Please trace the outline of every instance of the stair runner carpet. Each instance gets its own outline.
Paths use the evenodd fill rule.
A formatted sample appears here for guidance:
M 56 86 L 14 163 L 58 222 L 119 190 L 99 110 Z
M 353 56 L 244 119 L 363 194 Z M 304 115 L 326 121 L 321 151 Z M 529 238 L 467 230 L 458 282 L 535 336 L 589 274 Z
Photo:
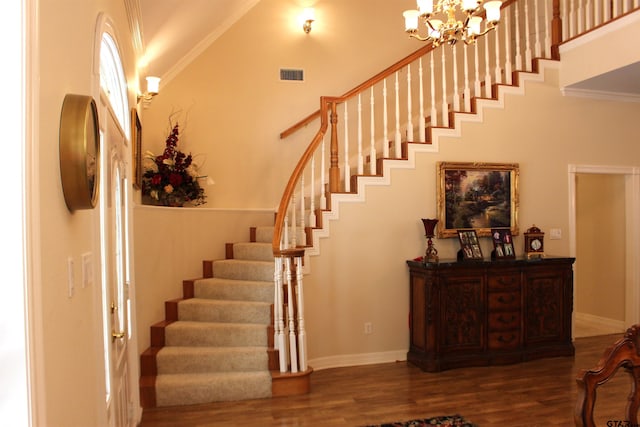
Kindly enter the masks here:
M 270 307 L 273 301 L 273 284 L 274 266 L 271 242 L 273 228 L 257 228 L 256 242 L 233 244 L 233 259 L 213 261 L 213 278 L 199 279 L 194 284 L 194 298 L 183 300 L 178 303 L 178 321 L 169 324 L 165 330 L 165 346 L 157 353 L 156 403 L 158 407 L 207 403 L 211 402 L 266 398 L 271 396 L 271 376 L 268 368 L 267 339 L 267 328 L 270 322 Z

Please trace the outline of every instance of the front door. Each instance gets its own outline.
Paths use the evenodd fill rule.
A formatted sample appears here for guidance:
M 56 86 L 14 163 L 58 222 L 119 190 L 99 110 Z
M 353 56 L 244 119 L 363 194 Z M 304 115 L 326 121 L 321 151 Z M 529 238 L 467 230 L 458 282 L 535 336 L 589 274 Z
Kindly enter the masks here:
M 101 98 L 102 115 L 102 172 L 101 201 L 102 269 L 104 316 L 104 340 L 106 356 L 107 409 L 108 425 L 114 427 L 127 427 L 132 425 L 133 414 L 129 386 L 128 345 L 131 335 L 129 318 L 130 314 L 129 279 L 128 220 L 128 203 L 126 169 L 126 138 L 103 94 Z

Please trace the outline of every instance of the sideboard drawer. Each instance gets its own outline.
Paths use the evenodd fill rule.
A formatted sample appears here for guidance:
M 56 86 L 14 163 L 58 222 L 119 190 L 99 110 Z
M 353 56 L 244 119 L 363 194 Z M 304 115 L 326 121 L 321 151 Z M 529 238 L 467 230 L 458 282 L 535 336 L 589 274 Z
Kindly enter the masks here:
M 499 310 L 516 310 L 520 309 L 521 304 L 520 297 L 520 292 L 491 292 L 488 296 L 488 305 L 490 311 Z
M 511 289 L 519 289 L 521 280 L 520 275 L 518 272 L 508 274 L 504 274 L 497 276 L 488 276 L 488 291 L 501 291 Z
M 500 349 L 507 349 L 518 348 L 520 345 L 520 332 L 518 330 L 514 331 L 492 332 L 488 334 L 488 347 L 493 350 Z
M 520 312 L 518 311 L 514 311 L 510 312 L 498 312 L 489 314 L 489 331 L 494 331 L 517 330 L 520 328 L 521 321 Z

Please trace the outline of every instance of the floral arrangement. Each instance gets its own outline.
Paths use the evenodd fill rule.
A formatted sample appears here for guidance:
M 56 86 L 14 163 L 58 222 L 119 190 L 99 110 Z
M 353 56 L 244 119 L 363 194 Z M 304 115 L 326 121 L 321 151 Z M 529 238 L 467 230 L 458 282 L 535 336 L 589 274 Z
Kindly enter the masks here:
M 179 126 L 176 122 L 167 138 L 162 155 L 156 156 L 152 152 L 147 152 L 145 166 L 146 168 L 142 176 L 142 195 L 150 197 L 153 203 L 166 206 L 182 206 L 186 204 L 196 206 L 206 203 L 206 196 L 204 190 L 198 182 L 198 167 L 194 162 L 191 154 L 186 154 L 177 148 L 179 136 Z

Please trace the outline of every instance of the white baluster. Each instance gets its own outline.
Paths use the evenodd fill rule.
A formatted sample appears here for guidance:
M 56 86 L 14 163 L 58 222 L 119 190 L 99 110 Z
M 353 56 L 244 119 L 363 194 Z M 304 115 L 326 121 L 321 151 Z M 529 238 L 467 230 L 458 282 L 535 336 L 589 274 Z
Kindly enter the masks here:
M 315 152 L 311 159 L 311 178 L 310 201 L 309 226 L 315 228 L 317 225 L 316 221 L 315 204 L 315 200 L 316 196 L 315 193 L 316 189 L 315 184 L 316 181 L 315 172 L 316 153 Z
M 550 0 L 544 0 L 545 8 L 545 58 L 551 58 L 551 33 L 550 26 L 551 18 L 549 10 Z
M 297 204 L 296 192 L 294 190 L 292 194 L 291 209 L 291 233 L 290 235 L 291 239 L 290 244 L 292 248 L 297 248 L 297 232 L 298 234 L 297 225 L 297 212 L 296 208 Z
M 516 52 L 515 57 L 515 69 L 519 71 L 526 69 L 524 68 L 522 62 L 522 52 L 520 43 L 521 39 L 520 23 L 519 12 L 519 4 L 522 2 L 515 2 L 512 7 L 514 7 L 515 11 L 515 48 Z
M 600 0 L 596 0 L 594 3 L 594 26 L 599 26 L 602 22 L 602 15 L 601 11 L 602 5 L 602 1 Z
M 619 16 L 620 12 L 620 8 L 619 3 L 617 0 L 613 0 L 612 18 L 615 18 Z
M 430 124 L 432 128 L 438 125 L 438 115 L 436 105 L 435 82 L 434 59 L 434 54 L 432 50 L 429 54 L 430 56 L 430 74 L 431 93 L 430 95 L 431 99 L 431 103 Z
M 525 3 L 525 71 L 532 71 L 532 53 L 530 43 L 530 36 L 529 15 L 528 0 L 526 0 Z
M 442 55 L 441 54 L 442 76 L 442 113 L 443 127 L 449 127 L 448 105 L 447 98 L 446 70 L 445 61 L 445 49 L 441 49 Z
M 288 249 L 290 246 L 290 240 L 289 236 L 290 236 L 289 216 L 288 211 L 289 213 L 289 208 L 287 208 L 287 213 L 285 216 L 284 225 L 283 240 L 283 244 L 282 249 Z M 293 201 L 293 196 L 292 199 Z
M 304 195 L 305 186 L 305 177 L 304 172 L 301 176 L 300 185 L 300 219 L 299 232 L 301 232 L 304 238 L 306 231 L 305 216 L 306 218 L 305 211 L 306 203 Z M 300 244 L 306 245 L 306 237 L 305 241 Z
M 288 279 L 287 282 L 287 298 L 288 318 L 290 362 L 290 373 L 298 373 L 298 363 L 296 339 L 295 317 L 294 310 L 295 300 L 292 287 L 293 273 L 291 267 L 291 260 L 288 256 L 286 259 L 286 270 Z
M 570 13 L 569 9 L 570 5 L 569 4 L 570 0 L 561 0 L 562 27 L 562 40 L 568 40 L 570 36 L 569 31 L 569 19 Z
M 577 35 L 582 34 L 584 28 L 583 24 L 584 20 L 583 19 L 585 14 L 584 13 L 583 8 L 582 1 L 578 1 L 578 4 L 576 12 L 577 30 Z
M 539 58 L 542 57 L 542 49 L 540 39 L 540 26 L 539 19 L 538 0 L 534 0 L 534 10 L 535 18 L 534 22 L 535 30 L 535 43 L 534 47 L 535 51 L 535 57 Z
M 358 129 L 357 138 L 358 148 L 357 146 L 358 152 L 358 156 L 357 175 L 364 175 L 364 159 L 362 149 L 363 140 L 362 129 L 362 109 L 361 94 L 358 94 Z
M 609 3 L 607 2 L 603 2 L 604 16 L 604 22 L 607 22 L 611 20 L 612 18 L 612 10 L 609 6 Z
M 284 373 L 288 371 L 287 355 L 285 339 L 284 307 L 283 288 L 283 278 L 284 274 L 283 267 L 283 261 L 281 257 L 278 257 L 274 259 L 276 263 L 275 268 L 277 273 L 274 274 L 275 280 L 275 297 L 276 301 L 275 306 L 276 312 L 274 315 L 276 319 L 276 328 L 277 334 L 276 345 L 279 351 L 279 368 L 281 373 Z
M 495 45 L 494 51 L 496 59 L 495 70 L 495 81 L 497 84 L 501 84 L 503 80 L 502 79 L 502 70 L 500 64 L 500 43 L 499 38 L 500 40 L 499 33 L 500 35 L 499 28 L 493 31 L 494 35 Z
M 593 28 L 593 5 L 591 0 L 587 0 L 585 7 L 586 12 L 585 15 L 585 29 L 588 30 L 592 28 Z
M 398 71 L 395 74 L 395 131 L 394 140 L 395 158 L 401 158 L 401 144 L 402 144 L 400 128 L 400 111 L 399 102 L 400 104 L 399 95 L 399 88 Z
M 571 0 L 571 5 L 569 14 L 569 36 L 572 37 L 576 35 L 576 9 L 577 9 L 575 4 L 577 0 L 573 0 L 572 2 Z
M 460 100 L 458 88 L 458 81 L 457 58 L 457 44 L 453 46 L 452 50 L 453 56 L 453 111 L 460 111 Z
M 464 108 L 464 112 L 471 112 L 471 96 L 469 82 L 469 74 L 468 70 L 469 66 L 468 61 L 468 45 L 464 44 L 463 48 L 464 64 L 464 88 L 463 92 Z
M 384 100 L 383 107 L 383 158 L 389 158 L 389 148 L 388 125 L 388 120 L 387 97 L 387 88 L 386 77 L 383 81 L 383 102 Z
M 478 44 L 477 42 L 473 44 L 474 66 L 475 70 L 474 89 L 473 95 L 479 98 L 482 97 L 482 85 L 480 82 L 480 56 L 478 53 Z
M 418 141 L 422 143 L 425 142 L 425 133 L 426 127 L 424 109 L 423 77 L 422 58 L 419 58 L 419 108 L 418 131 Z
M 412 116 L 412 99 L 411 95 L 412 91 L 411 82 L 411 68 L 410 63 L 407 67 L 407 113 L 408 117 L 407 122 L 407 141 L 414 141 L 413 127 Z
M 326 177 L 325 173 L 326 169 L 325 159 L 326 155 L 325 146 L 325 139 L 323 134 L 323 137 L 321 147 L 321 181 L 320 208 L 325 211 L 327 208 L 326 189 L 325 191 L 326 185 Z
M 348 108 L 346 100 L 344 103 L 344 116 L 343 120 L 344 124 L 344 157 L 343 161 L 344 167 L 343 166 L 345 192 L 351 192 L 350 184 L 351 178 L 350 180 L 351 171 L 349 163 L 349 138 L 348 115 Z
M 489 45 L 489 41 L 488 37 L 484 37 L 484 41 L 485 63 L 485 98 L 492 98 L 492 78 L 490 68 Z
M 511 85 L 512 83 L 512 74 L 511 49 L 511 15 L 507 13 L 504 20 L 505 36 L 505 80 L 506 84 Z
M 372 85 L 370 93 L 370 154 L 369 152 L 370 160 L 370 174 L 375 176 L 377 164 L 376 159 L 377 157 L 375 145 L 375 105 L 374 90 Z
M 297 290 L 296 294 L 297 298 L 298 328 L 298 348 L 300 367 L 300 372 L 305 372 L 307 369 L 307 346 L 305 322 L 304 309 L 303 277 L 302 260 L 300 256 L 295 258 L 297 281 L 296 279 Z

